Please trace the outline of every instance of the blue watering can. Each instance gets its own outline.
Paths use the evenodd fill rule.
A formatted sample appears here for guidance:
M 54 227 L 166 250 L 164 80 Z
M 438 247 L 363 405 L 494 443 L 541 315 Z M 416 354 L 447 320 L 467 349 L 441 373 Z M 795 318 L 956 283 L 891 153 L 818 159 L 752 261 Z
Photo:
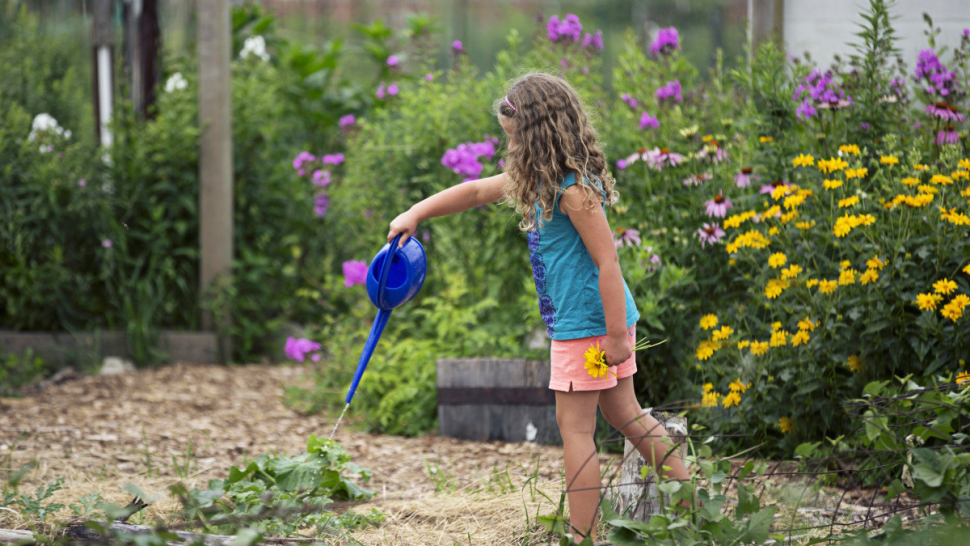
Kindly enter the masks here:
M 370 332 L 345 401 L 350 403 L 368 362 L 393 309 L 412 299 L 422 287 L 427 271 L 427 261 L 423 246 L 413 237 L 409 237 L 402 247 L 397 248 L 401 235 L 400 233 L 389 243 L 385 244 L 372 260 L 367 273 L 366 284 L 368 295 L 379 311 Z

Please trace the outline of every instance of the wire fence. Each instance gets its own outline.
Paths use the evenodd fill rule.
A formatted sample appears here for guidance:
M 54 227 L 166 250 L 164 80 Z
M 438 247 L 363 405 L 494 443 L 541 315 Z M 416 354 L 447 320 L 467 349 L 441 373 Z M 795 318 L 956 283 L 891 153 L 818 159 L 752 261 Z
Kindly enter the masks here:
M 853 439 L 865 433 L 867 425 L 901 434 L 922 427 L 940 439 L 936 445 L 922 445 L 916 435 L 907 433 L 897 447 L 870 448 L 842 441 L 840 450 L 823 457 L 806 457 L 797 462 L 773 462 L 765 472 L 742 472 L 749 461 L 757 461 L 758 449 L 749 450 L 740 464 L 732 464 L 733 471 L 726 477 L 724 491 L 728 493 L 739 483 L 760 485 L 759 502 L 765 504 L 765 492 L 773 479 L 789 486 L 792 479 L 798 480 L 804 492 L 795 505 L 788 507 L 795 513 L 803 513 L 808 520 L 813 516 L 817 523 L 782 527 L 774 524 L 772 532 L 784 534 L 788 542 L 813 534 L 813 539 L 821 538 L 829 543 L 844 539 L 844 532 L 881 528 L 892 516 L 901 515 L 904 526 L 937 511 L 943 503 L 953 506 L 970 501 L 970 497 L 950 495 L 939 501 L 925 502 L 912 492 L 912 452 L 917 447 L 935 452 L 947 450 L 963 453 L 968 448 L 952 440 L 952 435 L 934 425 L 937 418 L 934 407 L 957 412 L 955 420 L 963 431 L 970 422 L 970 404 L 950 405 L 923 399 L 909 412 L 896 408 L 899 404 L 932 392 L 945 393 L 964 388 L 953 383 L 935 387 L 916 389 L 895 395 L 873 396 L 866 400 L 849 402 L 842 406 L 853 418 L 856 424 L 843 438 Z M 660 423 L 642 436 L 624 438 L 619 431 L 634 423 L 638 418 L 629 421 L 611 433 L 603 442 L 620 442 L 669 436 L 673 441 L 661 460 L 661 464 L 683 445 L 717 439 L 753 437 L 749 434 L 672 434 L 656 430 Z M 643 484 L 636 481 L 622 482 L 621 470 L 629 458 L 638 455 L 637 451 L 627 450 L 617 467 L 608 477 L 607 484 L 598 488 L 572 488 L 579 473 L 569 479 L 564 493 L 599 488 L 601 503 L 605 498 L 614 499 L 609 493 L 618 487 Z M 838 496 L 834 506 L 805 509 L 801 504 L 809 485 Z M 680 403 L 652 408 L 651 412 L 679 413 L 690 407 Z M 894 483 L 902 483 L 909 479 L 905 488 L 887 500 Z M 849 496 L 862 499 L 863 511 L 858 506 L 844 507 Z M 724 443 L 712 449 L 712 458 L 719 458 Z M 696 487 L 708 486 L 710 481 L 701 478 L 692 483 Z M 590 464 L 599 455 L 592 452 L 583 464 Z M 583 533 L 570 524 L 572 532 Z

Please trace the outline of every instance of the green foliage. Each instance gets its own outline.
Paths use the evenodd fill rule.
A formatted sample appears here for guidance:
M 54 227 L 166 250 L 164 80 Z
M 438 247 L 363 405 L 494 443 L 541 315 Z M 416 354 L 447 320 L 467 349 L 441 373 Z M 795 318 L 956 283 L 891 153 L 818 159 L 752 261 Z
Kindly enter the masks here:
M 21 388 L 43 378 L 51 370 L 51 366 L 38 355 L 28 348 L 23 354 L 7 353 L 0 357 L 0 396 L 12 396 L 17 394 Z
M 241 467 L 231 466 L 227 479 L 210 481 L 206 490 L 187 489 L 179 483 L 172 491 L 184 501 L 186 519 L 199 521 L 211 532 L 234 532 L 240 529 L 240 522 L 263 535 L 286 536 L 311 527 L 317 535 L 337 529 L 376 524 L 383 520 L 383 515 L 373 509 L 369 515 L 360 515 L 350 511 L 338 516 L 325 508 L 336 501 L 358 501 L 370 499 L 374 493 L 351 481 L 350 477 L 355 476 L 365 483 L 371 478 L 371 472 L 356 465 L 340 445 L 328 439 L 311 435 L 307 441 L 307 452 L 296 456 L 263 455 Z

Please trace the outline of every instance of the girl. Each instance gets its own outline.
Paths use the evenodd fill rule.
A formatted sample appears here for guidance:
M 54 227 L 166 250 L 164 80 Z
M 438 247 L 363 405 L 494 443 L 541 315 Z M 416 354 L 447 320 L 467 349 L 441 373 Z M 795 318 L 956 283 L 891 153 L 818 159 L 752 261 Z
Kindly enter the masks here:
M 414 233 L 420 221 L 499 201 L 512 205 L 523 217 L 518 227 L 526 232 L 540 312 L 552 340 L 550 389 L 556 390 L 556 415 L 563 442 L 570 521 L 579 541 L 588 535 L 594 540 L 601 483 L 594 439 L 597 406 L 609 422 L 635 444 L 652 468 L 668 467 L 665 477 L 686 480 L 689 475 L 676 454 L 658 462 L 654 456 L 671 452 L 664 427 L 642 410 L 634 394 L 632 375 L 637 371 L 632 348 L 635 344 L 635 323 L 640 316 L 620 269 L 612 232 L 605 213 L 605 206 L 617 200 L 613 179 L 576 91 L 562 78 L 536 72 L 517 79 L 493 108 L 509 140 L 504 174 L 459 184 L 419 202 L 390 222 L 389 241 L 402 232 L 401 244 Z M 587 348 L 601 344 L 610 373 L 595 379 L 584 369 Z

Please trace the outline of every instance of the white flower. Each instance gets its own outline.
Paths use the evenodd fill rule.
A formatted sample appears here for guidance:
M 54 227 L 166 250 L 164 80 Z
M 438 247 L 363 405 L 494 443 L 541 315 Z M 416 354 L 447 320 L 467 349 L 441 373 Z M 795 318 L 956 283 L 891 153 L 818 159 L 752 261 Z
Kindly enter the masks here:
M 261 36 L 257 35 L 246 39 L 243 48 L 240 53 L 240 58 L 247 59 L 250 55 L 254 55 L 264 61 L 268 61 L 270 57 L 266 51 L 265 39 Z
M 172 92 L 176 90 L 184 90 L 187 86 L 187 82 L 180 72 L 176 72 L 169 77 L 166 81 L 164 87 L 165 92 L 168 93 Z
M 36 115 L 32 123 L 32 128 L 28 138 L 29 142 L 35 139 L 38 132 L 47 131 L 51 131 L 58 135 L 70 138 L 71 134 L 72 133 L 61 128 L 55 118 L 46 113 Z

